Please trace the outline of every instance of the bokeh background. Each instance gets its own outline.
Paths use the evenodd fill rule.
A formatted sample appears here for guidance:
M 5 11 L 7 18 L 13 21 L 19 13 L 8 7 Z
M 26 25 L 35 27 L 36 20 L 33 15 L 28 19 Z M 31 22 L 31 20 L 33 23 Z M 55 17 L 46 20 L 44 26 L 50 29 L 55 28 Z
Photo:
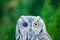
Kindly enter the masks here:
M 15 30 L 17 21 L 21 15 L 23 15 L 28 16 L 26 15 L 30 16 L 28 15 L 37 16 L 41 16 L 41 17 L 44 21 L 46 25 L 46 28 L 48 32 L 52 38 L 52 40 L 60 40 L 60 0 L 0 0 L 0 40 L 16 40 L 15 37 Z

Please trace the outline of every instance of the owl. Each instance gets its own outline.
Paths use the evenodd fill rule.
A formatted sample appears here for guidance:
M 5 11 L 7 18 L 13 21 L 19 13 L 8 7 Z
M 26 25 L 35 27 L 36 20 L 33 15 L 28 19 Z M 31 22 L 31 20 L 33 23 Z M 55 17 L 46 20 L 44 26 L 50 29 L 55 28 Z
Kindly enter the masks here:
M 43 20 L 42 20 L 40 16 L 20 16 L 20 17 L 17 22 L 16 29 L 16 40 L 52 40 L 49 34 L 47 33 L 45 24 Z

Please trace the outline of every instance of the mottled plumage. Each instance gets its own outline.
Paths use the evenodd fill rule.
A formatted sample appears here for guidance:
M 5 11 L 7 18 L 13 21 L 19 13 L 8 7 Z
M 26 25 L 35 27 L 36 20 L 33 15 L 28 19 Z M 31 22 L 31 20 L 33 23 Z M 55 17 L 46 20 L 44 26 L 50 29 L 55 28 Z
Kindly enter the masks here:
M 42 17 L 36 16 L 21 16 L 18 21 L 16 27 L 16 40 L 51 40 L 51 38 L 47 32 L 46 29 L 45 25 L 42 19 L 40 18 Z

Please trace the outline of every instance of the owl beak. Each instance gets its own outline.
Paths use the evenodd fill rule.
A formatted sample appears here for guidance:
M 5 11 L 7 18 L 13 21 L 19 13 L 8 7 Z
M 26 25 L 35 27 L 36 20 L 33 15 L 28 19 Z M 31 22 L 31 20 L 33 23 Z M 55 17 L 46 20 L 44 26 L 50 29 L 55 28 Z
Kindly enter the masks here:
M 29 32 L 32 32 L 32 29 L 30 27 Z

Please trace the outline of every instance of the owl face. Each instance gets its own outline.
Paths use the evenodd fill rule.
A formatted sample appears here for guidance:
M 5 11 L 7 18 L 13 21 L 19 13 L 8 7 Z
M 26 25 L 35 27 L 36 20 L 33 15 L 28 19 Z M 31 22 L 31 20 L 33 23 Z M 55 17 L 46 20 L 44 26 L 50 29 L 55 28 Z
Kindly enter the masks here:
M 43 24 L 41 23 L 43 23 L 40 17 L 38 16 L 21 16 L 19 20 L 18 19 L 18 24 L 21 34 L 26 35 L 32 34 L 33 35 L 39 34 L 39 33 L 41 30 L 43 26 Z

